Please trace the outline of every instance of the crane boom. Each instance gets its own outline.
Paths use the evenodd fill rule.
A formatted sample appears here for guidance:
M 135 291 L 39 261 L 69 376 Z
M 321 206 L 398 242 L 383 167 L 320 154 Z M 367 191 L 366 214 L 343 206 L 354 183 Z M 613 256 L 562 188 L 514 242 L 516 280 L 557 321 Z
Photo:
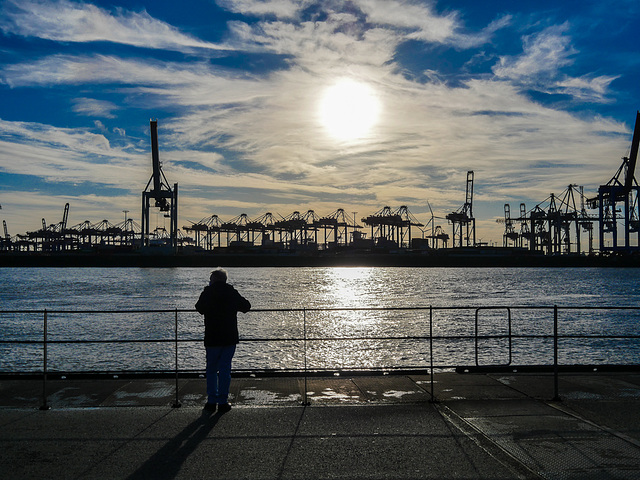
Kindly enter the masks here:
M 67 225 L 69 210 L 69 203 L 66 203 L 64 209 L 63 218 L 61 224 L 61 232 L 64 232 L 65 228 L 66 230 Z
M 473 191 L 474 171 L 468 171 L 467 174 L 466 197 L 465 208 L 468 209 L 468 213 L 470 217 L 473 217 L 473 211 L 472 213 L 473 203 Z
M 161 190 L 161 171 L 159 157 L 158 141 L 157 130 L 157 120 L 151 120 L 150 123 L 151 140 L 152 156 L 153 180 L 153 192 L 158 194 Z
M 637 113 L 631 149 L 628 164 L 625 180 L 625 191 L 630 192 L 633 182 L 635 169 L 637 161 L 638 152 L 640 141 L 640 111 L 637 111 Z

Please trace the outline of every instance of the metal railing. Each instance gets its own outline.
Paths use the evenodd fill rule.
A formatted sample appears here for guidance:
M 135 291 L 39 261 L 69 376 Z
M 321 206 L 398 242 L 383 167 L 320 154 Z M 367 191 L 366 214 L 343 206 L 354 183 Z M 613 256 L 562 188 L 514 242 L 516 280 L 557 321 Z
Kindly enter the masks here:
M 400 371 L 420 371 L 428 373 L 430 380 L 430 396 L 434 401 L 434 370 L 456 368 L 460 371 L 469 371 L 474 368 L 523 368 L 513 365 L 514 341 L 552 342 L 552 360 L 527 366 L 552 369 L 554 385 L 554 399 L 559 399 L 558 378 L 561 367 L 572 366 L 561 364 L 559 357 L 561 341 L 630 341 L 639 346 L 639 353 L 632 365 L 637 367 L 640 362 L 640 335 L 633 333 L 559 333 L 559 316 L 561 312 L 567 316 L 566 321 L 576 321 L 575 317 L 568 317 L 569 312 L 614 312 L 629 311 L 640 316 L 640 307 L 600 306 L 555 306 L 406 307 L 320 308 L 269 309 L 253 309 L 250 314 L 283 312 L 302 315 L 302 323 L 299 335 L 267 337 L 243 337 L 240 342 L 253 343 L 274 343 L 289 342 L 301 345 L 302 367 L 291 368 L 234 370 L 236 373 L 249 371 L 266 374 L 283 373 L 303 374 L 305 383 L 303 402 L 307 403 L 307 377 L 314 374 L 324 374 L 342 369 L 309 366 L 309 345 L 319 342 L 394 341 L 428 342 L 428 356 L 421 358 L 419 364 L 410 366 L 386 365 L 376 367 L 364 366 L 352 368 L 350 372 L 375 371 L 381 372 Z M 195 309 L 174 309 L 140 310 L 14 310 L 0 311 L 0 318 L 13 315 L 42 315 L 41 339 L 0 338 L 0 345 L 31 345 L 42 346 L 42 369 L 34 373 L 42 377 L 42 409 L 48 408 L 47 397 L 47 383 L 49 375 L 75 373 L 49 370 L 49 346 L 56 345 L 137 344 L 171 344 L 173 348 L 172 366 L 157 370 L 144 370 L 148 374 L 159 373 L 175 375 L 175 406 L 179 406 L 179 376 L 196 373 L 203 374 L 205 369 L 186 369 L 180 365 L 179 354 L 181 344 L 202 343 L 202 337 L 182 336 L 179 329 L 181 315 L 195 315 Z M 65 338 L 51 339 L 50 322 L 51 315 L 96 315 L 101 314 L 118 315 L 137 314 L 170 314 L 173 318 L 173 333 L 172 337 L 152 338 Z M 320 335 L 308 334 L 309 314 L 335 315 L 344 312 L 378 312 L 389 313 L 408 312 L 415 315 L 419 312 L 428 315 L 428 323 L 420 322 L 419 334 L 379 335 Z M 474 311 L 474 333 L 434 334 L 434 315 L 462 311 Z M 434 341 L 454 344 L 461 341 L 472 342 L 474 351 L 475 364 L 462 369 L 459 362 L 453 363 L 437 358 L 434 352 Z M 552 327 L 552 332 L 513 333 L 512 316 L 513 311 L 522 312 L 542 312 L 544 320 Z M 506 348 L 506 362 L 483 363 L 482 352 L 490 342 L 497 342 L 503 352 Z M 485 313 L 493 314 L 503 311 L 502 322 L 494 322 L 487 334 L 482 332 Z M 93 370 L 93 374 L 104 373 L 120 374 L 141 372 L 124 370 L 108 372 Z M 635 320 L 626 328 L 637 331 Z M 5 375 L 24 373 L 15 371 L 0 372 Z

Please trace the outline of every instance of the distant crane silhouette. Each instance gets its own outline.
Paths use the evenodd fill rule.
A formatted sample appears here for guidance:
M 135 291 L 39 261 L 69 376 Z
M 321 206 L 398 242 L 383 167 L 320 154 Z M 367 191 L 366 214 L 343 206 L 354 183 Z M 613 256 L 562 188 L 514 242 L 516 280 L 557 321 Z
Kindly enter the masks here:
M 153 173 L 145 189 L 142 193 L 141 246 L 144 247 L 149 245 L 149 212 L 151 199 L 155 200 L 154 206 L 159 208 L 163 212 L 169 212 L 164 215 L 170 218 L 170 227 L 169 238 L 170 246 L 176 250 L 178 245 L 177 226 L 178 198 L 178 184 L 175 182 L 173 190 L 169 185 L 161 166 L 158 149 L 157 120 L 150 120 L 151 143 L 152 153 L 152 163 Z

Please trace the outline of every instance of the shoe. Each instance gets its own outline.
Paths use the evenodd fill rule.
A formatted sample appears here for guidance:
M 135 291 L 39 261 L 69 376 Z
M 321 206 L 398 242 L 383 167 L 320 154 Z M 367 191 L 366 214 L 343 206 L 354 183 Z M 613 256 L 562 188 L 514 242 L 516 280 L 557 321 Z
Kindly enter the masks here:
M 206 403 L 203 409 L 208 412 L 215 412 L 216 410 L 216 404 L 214 403 Z
M 225 413 L 230 411 L 231 409 L 231 405 L 227 403 L 223 403 L 225 404 L 219 404 L 218 407 L 218 413 Z

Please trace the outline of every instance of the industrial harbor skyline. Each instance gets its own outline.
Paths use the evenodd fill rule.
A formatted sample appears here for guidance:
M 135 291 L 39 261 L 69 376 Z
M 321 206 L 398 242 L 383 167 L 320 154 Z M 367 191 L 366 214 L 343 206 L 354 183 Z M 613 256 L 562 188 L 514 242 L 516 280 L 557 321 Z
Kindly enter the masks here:
M 60 221 L 65 204 L 70 203 L 68 226 L 107 219 L 115 225 L 127 218 L 140 222 L 140 194 L 152 173 L 149 118 L 158 119 L 160 161 L 170 183 L 180 184 L 179 228 L 217 214 L 223 221 L 245 214 L 252 220 L 268 212 L 282 215 L 313 210 L 322 217 L 341 208 L 359 220 L 383 208 L 407 206 L 419 222 L 426 226 L 434 213 L 445 232 L 452 235 L 446 216 L 465 205 L 465 177 L 474 171 L 473 213 L 478 243 L 502 244 L 506 226 L 496 222 L 508 202 L 515 217 L 521 202 L 532 208 L 554 192 L 558 197 L 570 186 L 579 184 L 590 198 L 614 175 L 622 157 L 628 156 L 640 91 L 640 69 L 634 36 L 640 8 L 634 1 L 602 2 L 465 2 L 388 0 L 322 1 L 304 0 L 185 2 L 179 4 L 0 0 L 0 194 L 1 216 L 12 236 L 39 229 L 43 217 L 51 224 Z M 149 216 L 150 228 L 167 226 L 163 214 Z

